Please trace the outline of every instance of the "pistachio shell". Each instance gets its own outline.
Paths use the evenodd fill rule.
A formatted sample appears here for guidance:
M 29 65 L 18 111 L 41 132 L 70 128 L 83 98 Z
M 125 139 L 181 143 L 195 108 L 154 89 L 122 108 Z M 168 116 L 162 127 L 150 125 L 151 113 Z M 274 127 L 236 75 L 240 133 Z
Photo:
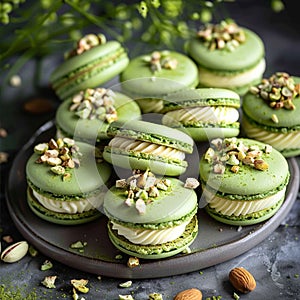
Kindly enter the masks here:
M 11 245 L 4 250 L 1 255 L 1 260 L 8 263 L 13 263 L 18 261 L 24 257 L 27 253 L 29 246 L 27 242 L 25 241 L 21 241 Z

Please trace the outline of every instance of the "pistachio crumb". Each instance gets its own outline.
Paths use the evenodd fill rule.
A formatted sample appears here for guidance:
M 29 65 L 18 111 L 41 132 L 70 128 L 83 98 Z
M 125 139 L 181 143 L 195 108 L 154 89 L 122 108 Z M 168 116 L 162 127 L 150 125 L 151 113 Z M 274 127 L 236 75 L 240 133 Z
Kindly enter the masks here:
M 127 266 L 131 268 L 133 268 L 139 266 L 139 259 L 136 257 L 129 257 L 128 261 L 127 262 Z
M 276 114 L 272 114 L 271 118 L 273 122 L 277 124 L 278 122 L 279 124 L 279 120 Z
M 119 286 L 123 288 L 127 288 L 132 286 L 132 281 L 125 281 L 127 282 L 120 283 Z
M 55 288 L 56 288 L 55 283 L 55 282 L 57 278 L 57 276 L 46 276 L 42 282 L 41 283 L 46 287 L 50 289 Z
M 53 266 L 52 262 L 48 260 L 45 260 L 41 266 L 40 270 L 41 269 L 43 271 L 45 271 L 51 269 Z
M 149 299 L 147 300 L 163 300 L 162 294 L 158 293 L 152 293 L 148 295 L 149 297 Z
M 119 295 L 119 300 L 133 300 L 135 299 L 131 296 L 133 295 Z

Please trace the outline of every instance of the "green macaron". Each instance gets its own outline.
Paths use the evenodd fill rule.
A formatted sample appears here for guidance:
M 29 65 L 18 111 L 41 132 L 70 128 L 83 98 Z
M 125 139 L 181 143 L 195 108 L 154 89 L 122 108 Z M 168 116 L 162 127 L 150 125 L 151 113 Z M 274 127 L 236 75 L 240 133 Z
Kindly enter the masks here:
M 285 193 L 290 174 L 287 161 L 283 155 L 271 146 L 252 139 L 240 138 L 229 138 L 225 139 L 215 139 L 211 141 L 211 146 L 202 157 L 200 163 L 200 177 L 203 189 L 203 195 L 207 202 L 206 211 L 214 218 L 219 221 L 227 224 L 240 226 L 256 224 L 268 219 L 276 213 L 285 199 Z
M 154 51 L 156 52 L 141 55 L 130 60 L 130 62 L 124 71 L 121 73 L 120 78 L 122 89 L 124 92 L 137 101 L 140 106 L 143 113 L 158 112 L 162 109 L 162 97 L 182 89 L 196 87 L 198 83 L 198 72 L 196 64 L 188 57 L 181 53 L 173 51 Z
M 216 87 L 232 89 L 241 95 L 245 94 L 251 85 L 255 84 L 260 81 L 265 70 L 265 51 L 262 39 L 255 33 L 249 29 L 240 27 L 230 19 L 216 24 L 209 24 L 198 32 L 196 36 L 188 42 L 186 47 L 188 55 L 195 60 L 199 68 L 199 86 L 204 87 Z
M 113 137 L 110 141 L 108 145 L 104 147 L 103 158 L 108 162 L 116 166 L 128 169 L 138 169 L 145 170 L 149 167 L 154 173 L 172 176 L 178 176 L 186 171 L 188 165 L 184 155 L 193 153 L 193 140 L 189 135 L 181 131 L 162 125 L 146 121 L 136 121 L 123 123 L 117 122 L 112 123 L 107 132 Z
M 106 185 L 111 175 L 111 166 L 98 157 L 97 149 L 91 145 L 80 142 L 75 142 L 67 137 L 63 139 L 52 139 L 48 142 L 37 144 L 34 148 L 34 153 L 31 155 L 26 164 L 26 176 L 28 185 L 27 202 L 34 213 L 39 217 L 49 222 L 66 225 L 73 225 L 85 223 L 99 217 L 101 214 L 99 210 L 103 203 L 104 195 L 107 189 Z
M 109 81 L 119 74 L 125 69 L 129 62 L 128 56 L 122 45 L 116 41 L 107 41 L 103 35 L 88 34 L 78 41 L 77 50 L 74 55 L 73 55 L 68 58 L 54 70 L 50 77 L 50 80 L 52 87 L 60 99 L 63 100 L 82 90 L 99 86 Z
M 98 88 L 94 89 L 87 89 L 77 94 L 60 104 L 56 113 L 56 117 L 57 137 L 68 137 L 73 138 L 77 141 L 83 141 L 94 144 L 108 139 L 107 130 L 111 123 L 116 120 L 125 122 L 126 121 L 140 119 L 141 115 L 140 109 L 136 102 L 122 93 L 111 91 L 113 90 L 102 88 Z
M 162 123 L 167 126 L 184 129 L 195 141 L 206 141 L 218 137 L 231 137 L 239 135 L 239 116 L 240 98 L 238 94 L 231 90 L 218 88 L 200 88 L 198 89 L 191 89 L 175 93 L 165 98 L 164 105 Z
M 148 170 L 145 172 L 139 172 L 126 179 L 117 180 L 116 185 L 107 192 L 104 199 L 104 211 L 109 219 L 108 226 L 108 234 L 111 241 L 118 249 L 127 254 L 133 256 L 146 259 L 158 259 L 172 256 L 183 251 L 195 240 L 198 232 L 197 207 L 197 196 L 194 190 L 185 187 L 183 182 L 177 179 L 164 177 L 157 179 L 153 173 Z
M 300 154 L 300 116 L 299 112 L 300 108 L 300 78 L 291 76 L 284 72 L 276 72 L 268 79 L 263 79 L 261 83 L 252 87 L 248 93 L 244 96 L 242 108 L 243 112 L 242 122 L 245 135 L 251 138 L 256 139 L 271 145 L 282 153 L 286 157 L 292 157 Z

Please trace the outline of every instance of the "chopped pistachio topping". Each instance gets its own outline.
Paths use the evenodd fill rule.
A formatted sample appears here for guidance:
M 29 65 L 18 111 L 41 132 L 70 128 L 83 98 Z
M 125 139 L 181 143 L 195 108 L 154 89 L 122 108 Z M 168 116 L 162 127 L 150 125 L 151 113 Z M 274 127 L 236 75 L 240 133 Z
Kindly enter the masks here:
M 88 284 L 88 280 L 82 279 L 76 280 L 78 279 L 72 279 L 71 282 L 72 286 L 78 291 L 82 293 L 88 293 L 89 289 L 89 288 L 85 286 Z
M 172 70 L 177 68 L 178 61 L 176 59 L 169 56 L 170 52 L 168 51 L 164 51 L 158 52 L 160 51 L 154 51 L 150 56 L 146 56 L 144 57 L 144 61 L 148 63 L 150 67 L 150 68 L 153 73 L 161 71 L 161 69 L 168 69 Z
M 158 293 L 152 293 L 147 296 L 149 296 L 149 300 L 163 300 L 162 294 Z
M 244 31 L 232 20 L 228 19 L 222 21 L 218 24 L 206 24 L 203 28 L 198 31 L 197 35 L 200 40 L 204 42 L 205 46 L 212 51 L 218 49 L 223 50 L 232 51 L 236 48 L 241 44 L 245 42 L 246 39 Z
M 50 289 L 52 288 L 56 288 L 55 283 L 55 279 L 56 281 L 57 276 L 49 276 L 45 277 L 43 281 L 41 283 L 46 287 Z
M 34 152 L 40 155 L 36 162 L 37 163 L 43 163 L 49 165 L 52 172 L 57 175 L 61 175 L 64 181 L 70 179 L 71 175 L 68 170 L 80 167 L 80 163 L 79 159 L 82 155 L 79 151 L 79 147 L 75 143 L 75 141 L 69 138 L 60 139 L 60 138 L 56 140 L 52 139 L 47 143 L 43 143 L 37 144 L 34 148 Z
M 88 120 L 98 119 L 108 123 L 110 123 L 117 120 L 118 117 L 116 108 L 114 106 L 114 100 L 115 94 L 112 90 L 104 88 L 99 88 L 93 89 L 89 88 L 73 96 L 71 104 L 69 110 L 74 112 L 79 118 L 84 119 L 90 119 Z
M 164 178 L 159 179 L 148 169 L 145 171 L 137 170 L 133 170 L 133 175 L 126 179 L 120 179 L 116 181 L 116 187 L 119 188 L 124 189 L 124 193 L 127 197 L 124 203 L 128 206 L 133 206 L 134 204 L 139 214 L 146 214 L 146 205 L 154 200 L 159 196 L 161 191 L 167 191 L 171 189 L 171 180 Z
M 250 146 L 246 146 L 242 141 L 235 138 L 228 138 L 222 139 L 218 138 L 211 141 L 211 146 L 204 155 L 204 159 L 210 164 L 212 165 L 212 169 L 213 173 L 218 174 L 224 174 L 227 165 L 232 173 L 238 173 L 241 165 L 248 165 L 258 170 L 263 171 L 267 170 L 269 167 L 267 163 L 262 158 L 263 153 L 270 154 L 273 148 L 269 145 L 265 145 L 264 149 L 260 149 L 257 145 Z
M 288 73 L 282 72 L 276 72 L 268 79 L 262 79 L 261 83 L 256 86 L 252 86 L 250 89 L 250 92 L 260 97 L 271 107 L 275 109 L 286 108 L 284 109 L 293 110 L 296 108 L 293 102 L 294 99 L 300 95 L 300 83 L 295 84 L 294 79 Z M 276 124 L 279 121 L 276 119 L 276 115 L 272 115 L 272 119 Z
M 106 43 L 106 38 L 104 34 L 88 34 L 79 39 L 78 41 L 75 49 L 71 50 L 70 52 L 66 54 L 65 59 L 68 59 L 74 56 L 80 55 L 81 54 L 96 46 L 98 46 Z

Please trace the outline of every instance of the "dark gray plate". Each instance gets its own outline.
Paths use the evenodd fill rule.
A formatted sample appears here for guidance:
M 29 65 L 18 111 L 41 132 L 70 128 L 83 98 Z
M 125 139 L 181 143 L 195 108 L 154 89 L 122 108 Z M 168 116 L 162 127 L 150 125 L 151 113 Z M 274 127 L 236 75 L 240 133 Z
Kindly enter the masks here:
M 180 254 L 170 258 L 158 260 L 140 260 L 140 266 L 130 269 L 126 264 L 128 258 L 125 254 L 121 260 L 115 258 L 120 252 L 114 248 L 108 238 L 106 225 L 107 219 L 104 215 L 97 220 L 83 225 L 67 226 L 52 224 L 37 217 L 27 206 L 26 195 L 25 164 L 32 152 L 33 145 L 54 136 L 55 130 L 52 120 L 39 129 L 17 155 L 12 166 L 7 185 L 7 202 L 10 214 L 18 229 L 26 240 L 40 251 L 50 258 L 77 269 L 99 275 L 120 278 L 135 279 L 165 277 L 199 270 L 231 259 L 249 250 L 261 242 L 277 228 L 290 210 L 297 196 L 299 185 L 299 170 L 296 159 L 292 158 L 288 159 L 291 175 L 291 179 L 288 186 L 286 199 L 279 211 L 269 220 L 260 224 L 239 228 L 219 223 L 211 218 L 201 208 L 198 213 L 199 225 L 199 234 L 191 247 L 191 254 Z M 70 245 L 78 240 L 88 242 L 83 254 L 75 250 L 70 248 Z

